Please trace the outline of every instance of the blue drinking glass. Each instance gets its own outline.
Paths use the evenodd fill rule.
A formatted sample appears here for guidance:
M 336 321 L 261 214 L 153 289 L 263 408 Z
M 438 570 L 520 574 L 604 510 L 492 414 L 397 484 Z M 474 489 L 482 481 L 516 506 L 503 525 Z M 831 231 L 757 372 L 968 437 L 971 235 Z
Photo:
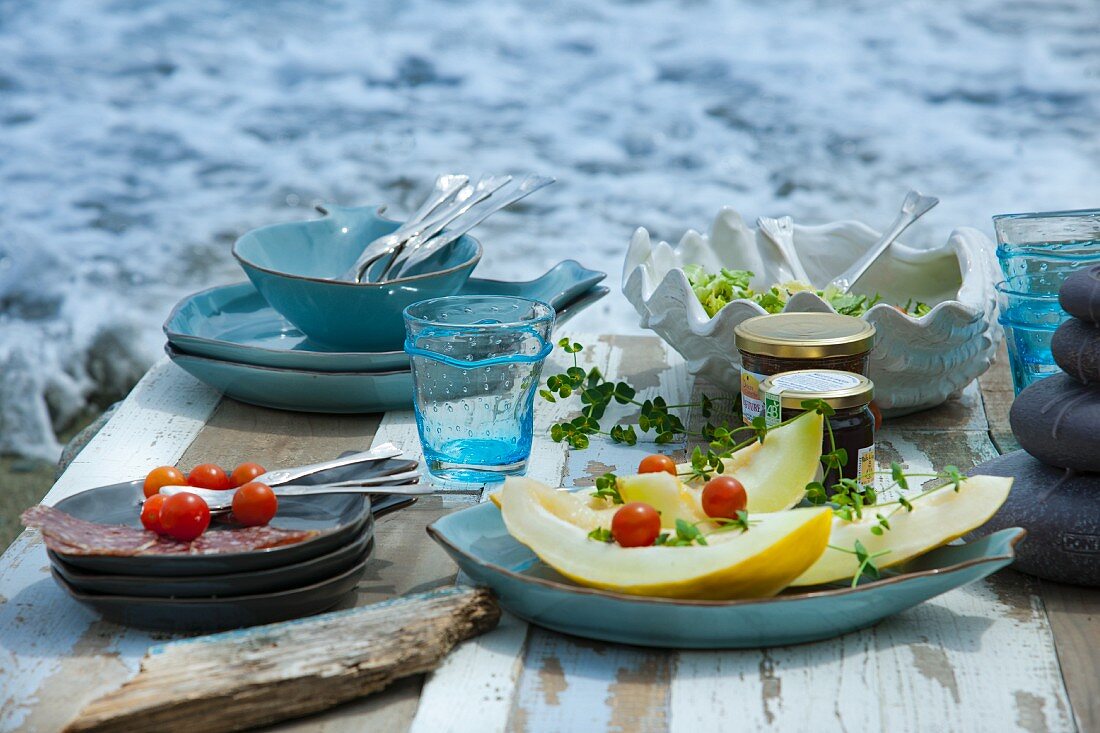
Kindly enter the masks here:
M 1025 275 L 1046 274 L 1059 284 L 1071 273 L 1086 266 L 1100 262 L 1100 209 L 998 215 L 993 217 L 998 242 L 997 255 L 1006 280 Z
M 1052 337 L 1059 325 L 1069 318 L 1059 304 L 1058 295 L 1063 273 L 1055 271 L 1041 271 L 1010 278 L 996 286 L 999 309 L 999 321 L 1004 328 L 1014 385 L 1016 394 L 1032 383 L 1061 371 L 1054 361 L 1050 347 Z
M 404 309 L 406 332 L 405 351 L 410 355 L 414 385 L 414 410 L 427 468 L 434 476 L 462 482 L 496 481 L 525 471 L 531 449 L 533 430 L 533 400 L 539 383 L 542 366 L 552 348 L 551 337 L 555 314 L 549 304 L 511 296 L 452 296 L 417 302 Z

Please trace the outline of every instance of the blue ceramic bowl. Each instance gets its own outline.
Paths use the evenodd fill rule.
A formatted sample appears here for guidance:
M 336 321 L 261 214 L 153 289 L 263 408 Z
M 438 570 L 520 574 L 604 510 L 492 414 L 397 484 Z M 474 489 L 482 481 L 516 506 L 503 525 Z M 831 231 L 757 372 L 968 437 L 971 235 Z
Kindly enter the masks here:
M 249 231 L 236 241 L 232 252 L 254 285 L 270 305 L 311 339 L 335 349 L 370 352 L 400 350 L 404 339 L 403 309 L 416 301 L 455 294 L 463 287 L 482 255 L 481 243 L 467 235 L 416 266 L 408 276 L 386 283 L 354 283 L 332 280 L 350 267 L 369 242 L 400 227 L 400 222 L 382 218 L 379 207 L 333 208 L 322 219 L 273 225 Z

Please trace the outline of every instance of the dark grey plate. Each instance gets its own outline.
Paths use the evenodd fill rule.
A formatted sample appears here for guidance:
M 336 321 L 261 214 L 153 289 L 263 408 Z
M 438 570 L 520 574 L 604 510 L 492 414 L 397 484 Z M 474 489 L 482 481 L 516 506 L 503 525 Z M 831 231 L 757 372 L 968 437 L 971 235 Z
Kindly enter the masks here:
M 306 542 L 260 551 L 214 555 L 113 557 L 58 554 L 63 561 L 84 571 L 121 575 L 183 576 L 237 573 L 299 563 L 329 553 L 346 544 L 365 528 L 370 519 L 371 503 L 364 496 L 347 494 L 283 498 L 272 525 L 286 529 L 316 529 L 323 534 Z M 81 492 L 58 502 L 57 508 L 79 518 L 100 523 L 141 527 L 137 503 L 142 497 L 142 479 Z M 393 474 L 415 468 L 415 461 L 391 459 L 370 465 L 351 465 L 325 471 L 297 480 L 296 484 L 311 484 Z M 381 497 L 375 497 L 376 514 L 410 504 L 406 497 Z M 209 531 L 225 531 L 232 526 L 213 522 Z
M 177 632 L 192 631 L 208 632 L 278 622 L 320 613 L 333 607 L 354 590 L 364 573 L 368 561 L 365 557 L 362 562 L 343 572 L 313 584 L 279 592 L 217 598 L 155 599 L 132 596 L 83 593 L 70 586 L 56 570 L 52 571 L 55 582 L 75 600 L 97 612 L 104 618 L 115 623 L 147 629 Z
M 184 576 L 237 573 L 298 563 L 333 551 L 371 524 L 370 503 L 364 496 L 342 494 L 282 498 L 271 526 L 289 530 L 317 530 L 319 535 L 303 542 L 257 551 L 203 555 L 143 555 L 124 557 L 57 553 L 65 562 L 84 570 L 121 575 Z M 57 502 L 57 508 L 79 518 L 98 523 L 141 527 L 137 503 L 143 496 L 141 482 L 135 481 L 82 492 Z M 207 532 L 232 531 L 237 526 L 214 519 Z
M 345 545 L 329 553 L 298 563 L 262 570 L 216 575 L 161 577 L 144 575 L 127 576 L 87 572 L 66 562 L 52 551 L 48 551 L 54 570 L 76 590 L 82 592 L 132 596 L 146 598 L 205 598 L 278 592 L 314 583 L 347 570 L 362 561 L 373 547 L 373 529 L 369 524 L 366 530 Z

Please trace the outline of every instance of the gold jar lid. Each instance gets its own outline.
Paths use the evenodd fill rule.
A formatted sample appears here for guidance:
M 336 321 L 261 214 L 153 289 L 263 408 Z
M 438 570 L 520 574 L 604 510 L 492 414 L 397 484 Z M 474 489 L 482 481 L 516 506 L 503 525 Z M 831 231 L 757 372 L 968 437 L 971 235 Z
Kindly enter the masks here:
M 791 409 L 802 409 L 802 401 L 812 399 L 821 399 L 835 409 L 841 409 L 864 406 L 873 399 L 874 389 L 872 381 L 863 375 L 839 370 L 808 369 L 783 372 L 766 377 L 759 386 L 763 394 L 779 394 L 781 407 Z
M 859 318 L 832 313 L 781 313 L 757 316 L 744 320 L 735 327 L 735 341 L 738 349 L 754 354 L 781 358 L 806 359 L 856 355 L 870 351 L 874 342 L 875 326 Z

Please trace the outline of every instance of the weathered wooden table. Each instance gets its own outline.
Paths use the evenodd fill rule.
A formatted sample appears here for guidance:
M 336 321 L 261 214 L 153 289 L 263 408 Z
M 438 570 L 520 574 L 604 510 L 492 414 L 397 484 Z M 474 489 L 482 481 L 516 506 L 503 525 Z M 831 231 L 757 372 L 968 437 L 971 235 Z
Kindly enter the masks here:
M 718 730 L 860 731 L 1100 731 L 1100 591 L 1049 584 L 1008 570 L 985 581 L 947 594 L 864 631 L 813 644 L 745 651 L 674 652 L 596 643 L 542 630 L 506 616 L 498 629 L 457 649 L 438 671 L 426 678 L 409 678 L 376 695 L 317 716 L 277 726 L 279 730 L 551 731 Z M 256 408 L 225 399 L 165 361 L 152 368 L 113 418 L 75 460 L 46 497 L 50 503 L 83 489 L 137 476 L 158 464 L 257 460 L 268 466 L 307 463 L 386 439 L 414 452 L 419 448 L 411 413 L 361 416 L 302 415 Z M 135 669 L 148 646 L 171 637 L 115 626 L 70 600 L 51 580 L 40 535 L 25 531 L 0 560 L 0 730 L 52 731 L 67 723 L 87 701 L 120 685 Z M 917 471 L 953 463 L 965 469 L 1011 447 L 1004 416 L 1012 394 L 1002 365 L 940 409 L 889 422 L 881 433 L 878 456 L 884 464 L 897 459 Z M 354 602 L 361 604 L 453 583 L 457 568 L 426 536 L 424 526 L 442 514 L 482 501 L 484 492 L 475 487 L 428 498 L 379 520 L 376 552 Z M 653 337 L 575 337 L 590 346 L 581 356 L 610 374 L 625 374 L 637 386 L 686 403 L 693 383 L 679 358 Z M 587 451 L 572 452 L 546 438 L 546 429 L 568 406 L 539 404 L 530 475 L 553 485 L 585 485 L 607 470 L 633 468 L 647 447 L 626 448 L 597 439 Z

